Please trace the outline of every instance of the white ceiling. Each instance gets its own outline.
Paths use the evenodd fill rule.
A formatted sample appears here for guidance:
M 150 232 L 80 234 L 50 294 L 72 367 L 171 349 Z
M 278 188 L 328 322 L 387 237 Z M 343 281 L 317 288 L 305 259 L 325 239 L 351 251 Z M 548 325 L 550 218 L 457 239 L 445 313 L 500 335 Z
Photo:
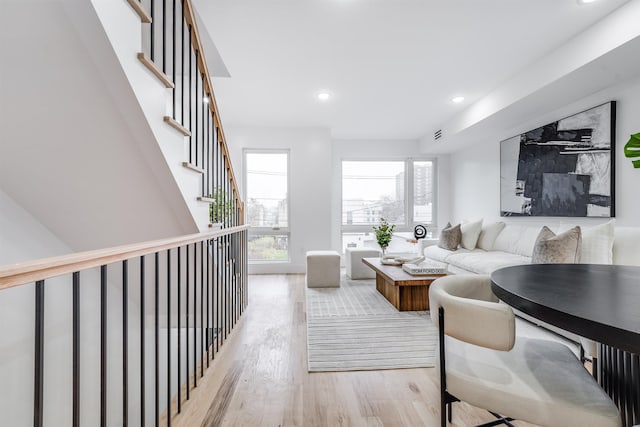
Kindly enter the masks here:
M 500 85 L 609 14 L 629 0 L 604 0 L 581 6 L 575 0 L 195 0 L 196 7 L 231 77 L 214 78 L 214 89 L 225 125 L 288 126 L 329 127 L 333 137 L 340 139 L 416 139 L 428 134 Z M 329 102 L 319 102 L 314 95 L 325 89 L 334 95 Z M 459 93 L 467 98 L 462 104 L 454 104 L 449 100 Z

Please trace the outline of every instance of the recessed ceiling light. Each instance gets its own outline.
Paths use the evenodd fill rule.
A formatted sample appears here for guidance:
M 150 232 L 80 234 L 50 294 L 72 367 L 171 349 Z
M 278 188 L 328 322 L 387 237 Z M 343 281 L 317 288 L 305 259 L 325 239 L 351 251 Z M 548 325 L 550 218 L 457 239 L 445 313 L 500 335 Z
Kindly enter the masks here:
M 326 92 L 320 92 L 316 94 L 318 100 L 324 101 L 328 100 L 331 96 L 330 93 Z
M 457 96 L 451 99 L 451 101 L 455 103 L 460 103 L 466 99 L 462 96 Z
M 592 3 L 598 0 L 577 0 L 578 4 L 587 4 Z

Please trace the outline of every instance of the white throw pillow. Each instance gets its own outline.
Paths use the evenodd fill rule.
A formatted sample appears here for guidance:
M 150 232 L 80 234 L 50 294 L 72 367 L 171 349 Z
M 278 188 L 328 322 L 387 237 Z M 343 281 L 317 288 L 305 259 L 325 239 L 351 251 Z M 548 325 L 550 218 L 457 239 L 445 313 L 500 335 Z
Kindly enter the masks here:
M 478 220 L 480 221 L 470 222 L 461 224 L 461 231 L 462 235 L 460 243 L 462 247 L 466 249 L 471 250 L 475 249 L 480 233 L 482 229 L 482 219 Z
M 493 245 L 492 250 L 497 250 L 529 257 L 532 257 L 533 248 L 542 226 L 528 226 L 507 224 L 504 228 L 498 235 Z
M 591 227 L 582 229 L 582 247 L 580 263 L 587 264 L 613 264 L 614 225 L 616 220 L 612 220 L 606 223 Z
M 503 230 L 505 226 L 504 222 L 498 221 L 500 222 L 491 223 L 487 225 L 483 226 L 477 242 L 477 247 L 481 249 L 489 251 L 493 249 L 494 243 L 499 233 Z

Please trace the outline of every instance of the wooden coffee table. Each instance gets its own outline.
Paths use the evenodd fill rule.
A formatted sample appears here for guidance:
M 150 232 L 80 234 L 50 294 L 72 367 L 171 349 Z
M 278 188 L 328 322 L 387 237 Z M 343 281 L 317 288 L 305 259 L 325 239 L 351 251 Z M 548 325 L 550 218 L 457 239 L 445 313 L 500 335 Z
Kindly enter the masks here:
M 376 272 L 376 289 L 395 307 L 400 311 L 416 311 L 429 310 L 429 285 L 438 278 L 447 274 L 433 275 L 412 275 L 404 271 L 401 266 L 385 265 L 381 263 L 379 258 L 363 258 L 362 262 L 371 268 Z

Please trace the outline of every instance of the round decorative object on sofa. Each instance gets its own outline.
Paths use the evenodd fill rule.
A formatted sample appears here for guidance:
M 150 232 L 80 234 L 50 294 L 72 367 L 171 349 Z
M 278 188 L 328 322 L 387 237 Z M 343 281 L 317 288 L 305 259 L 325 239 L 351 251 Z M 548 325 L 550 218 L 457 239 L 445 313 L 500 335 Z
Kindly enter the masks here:
M 416 239 L 420 239 L 425 238 L 427 234 L 427 230 L 425 226 L 420 224 L 419 224 L 414 227 L 414 236 Z

